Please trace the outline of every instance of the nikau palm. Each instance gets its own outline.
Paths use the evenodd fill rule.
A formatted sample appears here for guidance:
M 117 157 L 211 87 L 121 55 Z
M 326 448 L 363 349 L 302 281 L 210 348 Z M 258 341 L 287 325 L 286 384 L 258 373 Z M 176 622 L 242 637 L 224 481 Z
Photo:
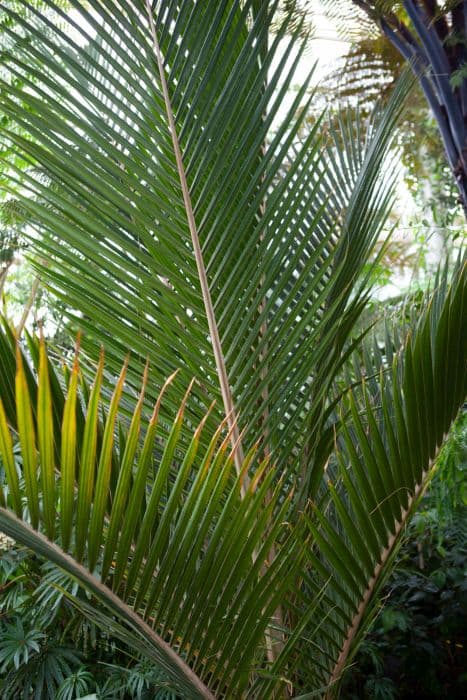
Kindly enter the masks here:
M 465 263 L 459 258 L 451 275 L 440 273 L 412 319 L 406 312 L 401 328 L 387 319 L 383 343 L 364 327 L 360 317 L 371 292 L 368 271 L 374 244 L 384 228 L 393 198 L 393 169 L 388 170 L 392 134 L 410 84 L 403 78 L 386 108 L 375 115 L 359 143 L 351 125 L 323 128 L 324 118 L 307 132 L 308 79 L 282 118 L 280 108 L 301 54 L 300 27 L 290 28 L 286 19 L 273 40 L 268 37 L 276 3 L 218 0 L 167 2 L 71 0 L 66 12 L 57 1 L 44 0 L 41 11 L 25 2 L 2 2 L 11 49 L 3 54 L 2 109 L 9 118 L 1 136 L 18 157 L 8 164 L 8 188 L 28 213 L 30 245 L 44 280 L 70 307 L 70 320 L 83 329 L 83 349 L 69 369 L 57 370 L 44 342 L 29 337 L 27 355 L 6 323 L 0 337 L 0 454 L 5 475 L 0 496 L 0 528 L 65 570 L 92 593 L 97 605 L 76 604 L 141 654 L 158 664 L 182 697 L 312 697 L 334 693 L 367 625 L 406 523 L 430 477 L 439 448 L 465 397 Z
M 385 36 L 404 59 L 409 61 L 438 127 L 452 174 L 458 188 L 461 202 L 467 215 L 467 164 L 465 159 L 466 137 L 466 95 L 467 77 L 465 69 L 466 46 L 464 38 L 467 7 L 465 0 L 442 3 L 433 0 L 429 2 L 418 2 L 414 0 L 390 3 L 377 0 L 351 0 L 377 24 Z

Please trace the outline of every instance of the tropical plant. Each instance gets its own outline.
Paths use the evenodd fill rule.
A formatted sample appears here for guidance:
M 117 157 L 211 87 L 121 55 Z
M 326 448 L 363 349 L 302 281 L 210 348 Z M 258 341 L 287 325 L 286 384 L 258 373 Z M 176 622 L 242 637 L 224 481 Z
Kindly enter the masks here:
M 463 232 L 465 218 L 459 206 L 458 190 L 447 162 L 437 126 L 420 88 L 417 84 L 412 91 L 410 102 L 399 125 L 398 140 L 401 151 L 401 160 L 404 166 L 403 176 L 413 198 L 412 206 L 398 206 L 396 230 L 404 235 L 391 241 L 380 264 L 380 280 L 390 283 L 391 275 L 400 277 L 402 268 L 406 273 L 414 267 L 413 276 L 423 277 L 429 267 L 431 274 L 441 258 L 439 250 L 455 246 L 455 241 Z M 350 0 L 337 3 L 332 0 L 322 0 L 322 10 L 333 23 L 337 34 L 349 42 L 349 48 L 333 62 L 333 69 L 319 85 L 319 95 L 333 111 L 338 106 L 338 116 L 344 107 L 351 121 L 356 110 L 360 115 L 370 114 L 377 103 L 385 99 L 391 92 L 406 63 L 394 45 L 388 40 L 378 25 L 374 22 Z M 312 22 L 316 6 L 314 2 L 309 9 Z
M 75 698 L 80 698 L 87 694 L 93 681 L 92 675 L 82 667 L 66 678 L 61 684 L 56 695 L 56 700 L 72 700 Z
M 16 668 L 27 662 L 32 651 L 39 651 L 39 642 L 43 635 L 36 630 L 33 630 L 29 632 L 25 631 L 21 621 L 17 619 L 16 624 L 6 624 L 2 636 L 2 640 L 0 644 L 0 658 L 2 662 L 2 671 L 12 662 Z
M 364 10 L 379 27 L 404 59 L 411 65 L 438 126 L 452 174 L 457 185 L 464 210 L 467 214 L 467 165 L 465 154 L 467 139 L 466 124 L 466 107 L 467 73 L 466 69 L 467 39 L 465 31 L 467 12 L 467 3 L 463 0 L 451 0 L 447 2 L 410 0 L 390 2 L 383 0 L 352 0 L 353 4 Z
M 378 590 L 387 575 L 402 533 L 431 474 L 441 444 L 465 397 L 465 264 L 462 258 L 434 280 L 433 290 L 401 327 L 388 319 L 382 348 L 359 323 L 371 291 L 367 263 L 391 209 L 395 173 L 389 145 L 411 82 L 402 79 L 387 106 L 353 134 L 342 119 L 339 128 L 326 128 L 324 116 L 305 137 L 307 80 L 282 119 L 280 108 L 304 46 L 299 25 L 290 31 L 287 15 L 271 42 L 267 32 L 275 18 L 275 4 L 253 0 L 162 1 L 70 0 L 70 13 L 53 0 L 44 0 L 48 14 L 32 8 L 25 18 L 4 1 L 1 7 L 16 23 L 5 31 L 37 40 L 17 42 L 2 58 L 5 68 L 24 79 L 24 87 L 2 79 L 2 108 L 16 128 L 5 127 L 2 138 L 32 166 L 12 169 L 8 187 L 31 217 L 29 241 L 51 289 L 70 305 L 69 318 L 83 329 L 83 351 L 63 373 L 42 341 L 28 337 L 27 354 L 6 324 L 0 336 L 0 452 L 6 476 L 0 496 L 0 528 L 67 572 L 89 592 L 73 602 L 86 615 L 158 667 L 161 680 L 183 697 L 265 697 L 333 694 L 371 618 Z
M 388 700 L 409 698 L 414 696 L 426 698 L 464 698 L 467 686 L 467 646 L 465 642 L 465 630 L 467 626 L 467 583 L 465 575 L 465 565 L 467 553 L 467 501 L 465 487 L 467 420 L 465 413 L 455 426 L 439 458 L 437 472 L 409 527 L 394 570 L 382 593 L 384 603 L 343 682 L 342 698 L 375 700 L 386 696 Z
M 6 700 L 15 700 L 20 697 L 38 700 L 55 698 L 59 688 L 72 674 L 72 670 L 80 661 L 73 649 L 56 645 L 50 646 L 44 645 L 38 649 L 37 653 L 33 653 L 15 669 L 9 669 L 2 680 L 2 697 Z M 17 636 L 14 640 L 19 648 L 21 644 L 20 635 L 24 633 L 18 621 Z M 27 640 L 31 638 L 33 631 L 29 631 L 26 636 Z
M 25 548 L 16 546 L 15 542 L 2 534 L 0 538 L 0 648 L 0 694 L 4 700 L 30 697 L 53 700 L 57 696 L 58 688 L 80 661 L 73 639 L 68 635 L 68 644 L 61 638 L 63 630 L 62 625 L 71 617 L 70 611 L 77 612 L 68 604 L 67 615 L 58 616 L 50 599 L 59 597 L 58 593 L 49 587 L 45 596 L 45 575 L 42 583 L 42 570 L 50 569 L 50 564 L 43 564 Z
M 133 651 L 124 644 L 118 644 L 105 631 L 98 628 L 92 620 L 83 616 L 70 599 L 87 595 L 72 578 L 48 562 L 43 562 L 26 548 L 20 547 L 10 538 L 0 533 L 0 651 L 0 657 L 7 656 L 0 669 L 0 697 L 10 699 L 37 697 L 41 700 L 73 700 L 95 690 L 99 700 L 158 698 L 167 700 L 176 696 L 168 689 L 167 680 L 153 663 L 134 655 Z

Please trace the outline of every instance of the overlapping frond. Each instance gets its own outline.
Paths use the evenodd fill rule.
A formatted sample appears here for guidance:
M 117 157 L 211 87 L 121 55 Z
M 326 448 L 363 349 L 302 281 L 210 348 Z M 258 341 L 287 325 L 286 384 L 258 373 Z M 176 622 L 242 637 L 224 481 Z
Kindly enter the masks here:
M 140 417 L 147 377 L 130 426 L 116 430 L 126 365 L 115 384 L 111 403 L 103 420 L 100 396 L 104 362 L 99 365 L 87 403 L 81 434 L 78 424 L 83 396 L 79 386 L 79 367 L 77 357 L 69 375 L 60 428 L 54 426 L 52 393 L 45 345 L 41 343 L 37 390 L 34 401 L 29 392 L 24 362 L 18 349 L 15 380 L 16 432 L 11 432 L 2 401 L 0 405 L 0 455 L 7 479 L 0 487 L 0 527 L 8 534 L 64 569 L 90 590 L 120 626 L 130 626 L 137 648 L 155 660 L 179 686 L 184 697 L 212 697 L 208 687 L 221 693 L 242 694 L 254 664 L 263 662 L 264 636 L 272 614 L 294 577 L 305 549 L 285 525 L 291 499 L 284 499 L 281 487 L 271 488 L 272 472 L 265 476 L 265 463 L 259 464 L 254 449 L 246 458 L 238 478 L 232 478 L 233 454 L 229 446 L 229 434 L 221 424 L 204 449 L 200 440 L 206 420 L 188 428 L 193 436 L 187 449 L 181 449 L 180 437 L 189 392 L 172 422 L 162 434 L 158 425 L 162 393 L 159 397 L 149 422 Z M 252 479 L 241 500 L 238 496 L 250 465 L 254 464 Z M 17 461 L 14 444 L 20 445 L 21 463 Z M 56 444 L 61 446 L 57 457 L 53 451 Z
M 326 78 L 321 88 L 324 95 L 329 94 L 336 95 L 339 102 L 350 106 L 354 108 L 358 106 L 364 113 L 372 110 L 374 105 L 387 95 L 393 86 L 395 81 L 402 71 L 403 63 L 402 59 L 393 46 L 382 35 L 375 38 L 363 38 L 349 49 L 348 53 L 339 60 L 338 68 L 330 73 Z
M 32 170 L 11 177 L 37 230 L 30 244 L 49 264 L 43 274 L 54 291 L 65 299 L 77 324 L 85 330 L 86 348 L 97 356 L 103 342 L 109 367 L 116 372 L 129 348 L 132 353 L 127 377 L 134 384 L 149 355 L 157 385 L 178 366 L 185 380 L 196 373 L 200 381 L 191 409 L 199 419 L 213 398 L 220 398 L 211 421 L 237 412 L 248 431 L 244 439 L 247 446 L 262 438 L 267 452 L 275 451 L 281 464 L 304 449 L 302 436 L 307 429 L 306 409 L 312 400 L 319 414 L 328 388 L 319 378 L 322 357 L 333 357 L 326 370 L 337 372 L 340 354 L 361 308 L 356 298 L 344 315 L 353 287 L 385 220 L 388 188 L 379 177 L 403 100 L 403 89 L 398 92 L 355 163 L 339 155 L 341 135 L 324 154 L 322 122 L 306 128 L 309 77 L 285 111 L 283 105 L 303 50 L 296 27 L 289 36 L 287 18 L 269 43 L 265 38 L 275 12 L 275 3 L 206 2 L 154 3 L 149 17 L 146 2 L 69 2 L 74 11 L 64 13 L 53 0 L 44 2 L 56 14 L 56 23 L 32 9 L 26 20 L 6 7 L 21 33 L 44 41 L 25 42 L 1 59 L 11 75 L 21 77 L 24 87 L 3 83 L 5 114 L 22 128 L 21 135 L 7 128 L 4 138 L 49 180 L 35 177 Z M 208 303 L 203 277 L 213 306 Z
M 341 0 L 339 3 L 332 0 L 321 0 L 320 4 L 323 8 L 326 16 L 332 22 L 338 33 L 342 38 L 349 42 L 357 42 L 364 37 L 371 38 L 378 34 L 378 30 L 371 21 L 363 10 L 358 2 L 352 2 L 352 0 Z M 388 4 L 386 0 L 382 0 L 381 4 L 385 3 Z
M 329 267 L 319 262 L 320 270 L 327 270 L 324 279 L 315 276 L 326 289 L 313 349 L 314 361 L 308 378 L 309 390 L 308 398 L 312 408 L 306 423 L 306 440 L 301 442 L 304 467 L 307 476 L 305 482 L 307 495 L 314 495 L 322 475 L 323 457 L 315 459 L 321 446 L 326 413 L 322 410 L 329 401 L 330 388 L 348 356 L 352 343 L 358 343 L 355 328 L 370 291 L 367 276 L 371 253 L 386 224 L 393 201 L 397 167 L 389 167 L 389 148 L 399 115 L 412 82 L 407 72 L 401 79 L 385 109 L 377 108 L 369 122 L 360 115 L 353 120 L 343 113 L 330 125 L 324 160 L 316 166 L 315 176 L 317 184 L 311 211 L 318 214 L 318 229 L 322 237 L 337 236 L 337 242 L 331 255 L 332 263 Z M 316 245 L 313 239 L 304 235 L 307 252 Z M 382 177 L 383 168 L 389 168 L 392 174 Z
M 8 160 L 9 185 L 30 218 L 29 245 L 48 265 L 43 273 L 52 289 L 68 303 L 71 317 L 85 332 L 85 351 L 97 359 L 106 347 L 106 368 L 101 358 L 91 386 L 80 378 L 78 362 L 61 379 L 40 343 L 29 342 L 32 370 L 7 327 L 0 335 L 0 451 L 7 482 L 0 495 L 0 528 L 68 571 L 92 591 L 108 612 L 98 612 L 120 638 L 131 627 L 131 643 L 162 666 L 186 697 L 271 697 L 285 683 L 315 695 L 335 687 L 360 635 L 405 522 L 426 480 L 430 466 L 465 393 L 464 268 L 459 265 L 450 288 L 444 279 L 410 335 L 401 343 L 388 337 L 385 353 L 363 352 L 367 379 L 345 392 L 346 365 L 366 331 L 356 329 L 370 289 L 365 270 L 388 215 L 393 197 L 394 170 L 384 172 L 391 143 L 410 81 L 404 76 L 385 108 L 367 124 L 340 119 L 307 124 L 308 78 L 281 115 L 303 48 L 300 27 L 282 23 L 275 38 L 267 37 L 277 3 L 231 0 L 127 0 L 70 0 L 66 13 L 56 0 L 43 0 L 47 13 L 22 0 L 27 14 L 0 0 L 11 44 L 2 55 L 3 140 L 23 161 Z M 153 379 L 135 394 L 148 356 Z M 180 367 L 180 375 L 160 402 L 165 378 Z M 21 467 L 16 463 L 15 442 L 21 451 Z M 306 662 L 308 648 L 313 649 L 311 670 Z M 183 395 L 192 376 L 198 380 Z
M 424 308 L 400 350 L 394 337 L 388 333 L 383 353 L 376 344 L 374 353 L 369 353 L 362 369 L 367 378 L 350 391 L 342 407 L 341 431 L 336 436 L 336 475 L 328 485 L 331 500 L 327 513 L 312 507 L 308 521 L 314 544 L 309 553 L 308 606 L 315 605 L 313 624 L 321 617 L 323 622 L 314 629 L 307 623 L 304 635 L 313 648 L 313 682 L 317 687 L 331 682 L 330 697 L 335 692 L 343 672 L 367 627 L 377 599 L 377 593 L 387 574 L 404 530 L 432 474 L 437 455 L 450 425 L 462 405 L 467 391 L 465 310 L 467 301 L 466 286 L 466 262 L 458 265 L 450 287 L 445 278 L 438 278 L 438 286 L 431 298 L 427 298 Z

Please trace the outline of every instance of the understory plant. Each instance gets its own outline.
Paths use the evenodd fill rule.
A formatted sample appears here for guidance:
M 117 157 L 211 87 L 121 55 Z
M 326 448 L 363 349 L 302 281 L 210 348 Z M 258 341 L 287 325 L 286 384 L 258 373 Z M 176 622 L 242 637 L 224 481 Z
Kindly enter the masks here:
M 309 76 L 283 111 L 304 46 L 301 31 L 285 15 L 273 39 L 269 35 L 278 4 L 253 0 L 160 0 L 70 0 L 68 9 L 53 0 L 36 3 L 1 1 L 10 47 L 2 55 L 2 107 L 8 119 L 1 133 L 6 149 L 7 191 L 18 200 L 30 219 L 24 233 L 43 281 L 67 306 L 70 325 L 83 331 L 74 356 L 62 362 L 40 337 L 17 338 L 6 321 L 0 334 L 0 454 L 5 477 L 0 490 L 0 529 L 61 569 L 86 593 L 61 592 L 82 614 L 156 669 L 173 693 L 183 698 L 333 697 L 374 613 L 379 591 L 388 574 L 405 529 L 430 478 L 438 453 L 466 395 L 465 348 L 465 255 L 442 267 L 417 308 L 386 319 L 382 340 L 360 321 L 371 294 L 371 255 L 391 211 L 396 173 L 393 137 L 411 82 L 404 75 L 386 106 L 356 128 L 343 119 L 327 124 L 325 114 L 307 131 L 306 115 L 313 98 Z
M 169 700 L 177 698 L 168 681 L 153 664 L 132 654 L 132 650 L 122 642 L 118 643 L 105 630 L 98 627 L 92 619 L 84 617 L 70 600 L 69 596 L 82 596 L 91 601 L 89 595 L 82 591 L 72 579 L 48 562 L 43 562 L 29 550 L 16 544 L 12 539 L 2 534 L 0 538 L 0 696 L 6 700 L 13 700 L 35 698 L 39 700 L 74 700 L 88 695 L 98 700 L 143 700 L 147 698 Z

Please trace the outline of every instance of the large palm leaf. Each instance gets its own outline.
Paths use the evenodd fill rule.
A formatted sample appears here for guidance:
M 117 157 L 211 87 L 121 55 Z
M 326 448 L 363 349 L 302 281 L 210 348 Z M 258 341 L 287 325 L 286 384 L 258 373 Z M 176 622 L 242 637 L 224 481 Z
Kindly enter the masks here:
M 326 473 L 328 502 L 326 510 L 313 504 L 307 519 L 313 544 L 309 550 L 304 585 L 291 612 L 302 635 L 292 635 L 283 655 L 291 664 L 289 654 L 293 653 L 304 690 L 328 687 L 328 698 L 338 694 L 339 683 L 371 620 L 378 599 L 377 595 L 389 572 L 406 526 L 433 474 L 437 456 L 446 436 L 447 429 L 462 405 L 467 391 L 465 310 L 467 301 L 466 284 L 466 263 L 459 262 L 450 287 L 445 275 L 438 278 L 436 289 L 413 315 L 413 320 L 402 343 L 388 325 L 383 349 L 376 343 L 372 349 L 367 348 L 356 369 L 364 378 L 351 389 L 341 405 L 341 428 L 335 431 L 335 449 Z M 266 697 L 272 686 L 264 683 L 262 691 Z M 278 671 L 282 662 L 279 657 L 275 665 Z
M 66 390 L 34 341 L 29 345 L 39 380 L 6 334 L 1 339 L 2 454 L 9 481 L 1 511 L 1 527 L 56 562 L 89 587 L 115 618 L 99 613 L 115 631 L 163 666 L 185 696 L 269 697 L 286 683 L 313 693 L 338 679 L 364 626 L 375 589 L 375 570 L 384 574 L 403 520 L 440 441 L 462 400 L 465 344 L 459 344 L 466 270 L 459 268 L 451 291 L 444 289 L 427 308 L 413 341 L 392 341 L 399 354 L 391 384 L 383 378 L 372 392 L 383 397 L 384 416 L 377 415 L 365 389 L 345 392 L 347 359 L 362 345 L 356 325 L 368 295 L 367 279 L 361 275 L 390 209 L 392 175 L 383 178 L 385 160 L 408 83 L 402 81 L 387 108 L 370 124 L 364 144 L 357 143 L 345 123 L 328 138 L 320 123 L 307 134 L 302 104 L 306 82 L 283 120 L 278 119 L 280 102 L 293 79 L 287 63 L 298 44 L 294 35 L 285 51 L 278 44 L 288 27 L 286 19 L 277 40 L 268 45 L 267 30 L 275 9 L 266 2 L 131 2 L 70 0 L 73 12 L 63 12 L 54 0 L 43 0 L 56 19 L 31 8 L 25 19 L 6 1 L 1 6 L 16 22 L 7 28 L 15 49 L 3 55 L 4 66 L 22 82 L 2 81 L 4 111 L 18 128 L 5 128 L 4 139 L 32 168 L 26 171 L 11 163 L 9 185 L 31 216 L 31 246 L 51 264 L 43 272 L 84 330 L 87 353 L 96 356 L 106 345 L 107 375 L 100 363 L 92 392 L 83 383 L 84 406 L 75 401 L 77 368 L 71 371 Z M 130 413 L 119 367 L 130 348 L 127 383 L 135 388 L 148 355 L 154 380 Z M 446 395 L 439 410 L 421 415 L 410 393 L 434 404 L 444 376 L 443 360 L 455 369 L 456 391 Z M 150 414 L 168 374 L 181 367 L 181 373 L 164 400 L 156 439 Z M 18 433 L 24 457 L 20 479 L 13 462 L 12 430 Z M 366 527 L 363 546 L 354 538 L 353 515 Z M 394 446 L 401 435 L 411 463 L 402 462 Z M 198 378 L 185 409 L 184 390 L 194 373 Z M 215 447 L 223 421 L 230 428 L 221 448 Z M 117 405 L 127 410 L 115 437 Z M 366 352 L 371 374 L 379 355 Z M 272 458 L 253 466 L 255 451 Z M 336 491 L 321 477 L 336 474 Z M 99 411 L 100 385 L 108 399 Z
M 194 429 L 188 448 L 180 438 L 188 394 L 173 421 L 162 432 L 158 427 L 160 397 L 148 425 L 141 417 L 143 396 L 139 400 L 130 425 L 115 432 L 126 367 L 118 378 L 106 415 L 99 408 L 103 369 L 101 360 L 91 391 L 85 390 L 80 402 L 78 362 L 67 375 L 64 395 L 54 387 L 43 342 L 38 348 L 38 383 L 18 349 L 14 392 L 16 431 L 10 430 L 2 401 L 0 405 L 0 452 L 6 475 L 0 494 L 0 526 L 5 532 L 55 562 L 89 589 L 104 608 L 95 618 L 163 668 L 184 697 L 272 697 L 285 683 L 314 695 L 330 683 L 332 693 L 371 616 L 377 592 L 388 571 L 404 526 L 431 474 L 437 452 L 466 392 L 465 344 L 466 265 L 459 265 L 450 287 L 444 278 L 398 351 L 389 333 L 384 355 L 365 353 L 367 380 L 353 388 L 341 403 L 342 419 L 335 424 L 335 455 L 326 469 L 330 479 L 322 505 L 309 504 L 301 517 L 294 513 L 286 478 L 273 487 L 273 472 L 257 462 L 257 449 L 248 454 L 239 477 L 231 479 L 233 456 L 221 427 L 202 447 L 205 421 Z M 270 623 L 279 604 L 283 610 L 280 632 L 284 642 L 273 659 L 267 660 L 265 638 L 274 633 Z M 17 464 L 13 444 L 17 438 L 21 448 L 21 466 Z M 54 407 L 62 417 L 61 428 L 54 419 Z M 252 477 L 247 489 L 244 482 L 248 470 Z M 381 378 L 373 371 L 379 362 Z M 84 415 L 80 406 L 88 396 Z
M 331 147 L 323 152 L 319 123 L 307 134 L 303 104 L 309 80 L 305 80 L 284 117 L 279 118 L 282 101 L 292 84 L 295 65 L 304 49 L 293 35 L 283 48 L 287 20 L 269 46 L 263 39 L 275 11 L 274 3 L 206 2 L 156 3 L 149 15 L 145 2 L 70 2 L 73 12 L 65 13 L 51 0 L 43 4 L 56 11 L 57 23 L 33 9 L 26 20 L 4 5 L 16 22 L 17 33 L 44 41 L 23 41 L 3 58 L 12 75 L 24 77 L 25 89 L 4 82 L 3 110 L 22 128 L 22 136 L 7 128 L 4 138 L 42 173 L 20 172 L 13 176 L 37 232 L 30 243 L 49 264 L 41 273 L 70 307 L 70 314 L 85 331 L 85 348 L 97 358 L 100 344 L 105 342 L 108 367 L 116 372 L 129 348 L 132 352 L 128 378 L 135 383 L 148 355 L 159 387 L 166 376 L 180 366 L 186 384 L 194 373 L 200 380 L 192 410 L 199 419 L 213 398 L 220 398 L 210 425 L 227 415 L 236 441 L 235 414 L 246 429 L 245 447 L 262 438 L 265 453 L 276 452 L 281 467 L 300 451 L 305 451 L 303 471 L 314 471 L 314 440 L 303 441 L 312 426 L 316 437 L 331 378 L 339 369 L 345 344 L 364 303 L 364 289 L 357 296 L 353 286 L 385 221 L 389 202 L 387 182 L 379 177 L 406 89 L 401 85 L 388 109 L 370 129 L 366 144 L 348 148 L 347 166 Z M 305 416 L 311 400 L 315 407 L 315 421 Z
M 205 684 L 241 694 L 271 615 L 297 571 L 304 550 L 295 534 L 289 535 L 282 524 L 290 508 L 290 498 L 277 503 L 283 491 L 277 486 L 265 502 L 273 474 L 264 477 L 265 463 L 257 465 L 243 499 L 238 498 L 248 467 L 257 460 L 254 450 L 247 456 L 239 477 L 232 480 L 233 452 L 228 448 L 229 434 L 222 434 L 222 425 L 209 441 L 207 450 L 199 445 L 205 422 L 191 429 L 192 437 L 187 450 L 180 455 L 180 435 L 188 392 L 163 440 L 158 428 L 161 393 L 148 424 L 141 419 L 143 391 L 130 424 L 117 441 L 115 427 L 127 367 L 120 372 L 105 420 L 99 405 L 104 363 L 100 362 L 88 401 L 84 426 L 80 427 L 82 395 L 77 357 L 69 375 L 60 429 L 54 428 L 54 394 L 49 377 L 49 366 L 44 343 L 40 345 L 36 400 L 31 400 L 24 361 L 18 349 L 15 389 L 18 440 L 23 464 L 20 472 L 4 408 L 0 401 L 0 454 L 7 478 L 0 491 L 0 522 L 2 529 L 67 571 L 90 590 L 119 622 L 107 622 L 118 636 L 122 624 L 127 625 L 126 640 L 160 664 L 185 697 L 212 697 Z M 61 445 L 59 458 L 54 459 L 54 448 Z M 170 477 L 175 464 L 178 472 L 174 482 Z

